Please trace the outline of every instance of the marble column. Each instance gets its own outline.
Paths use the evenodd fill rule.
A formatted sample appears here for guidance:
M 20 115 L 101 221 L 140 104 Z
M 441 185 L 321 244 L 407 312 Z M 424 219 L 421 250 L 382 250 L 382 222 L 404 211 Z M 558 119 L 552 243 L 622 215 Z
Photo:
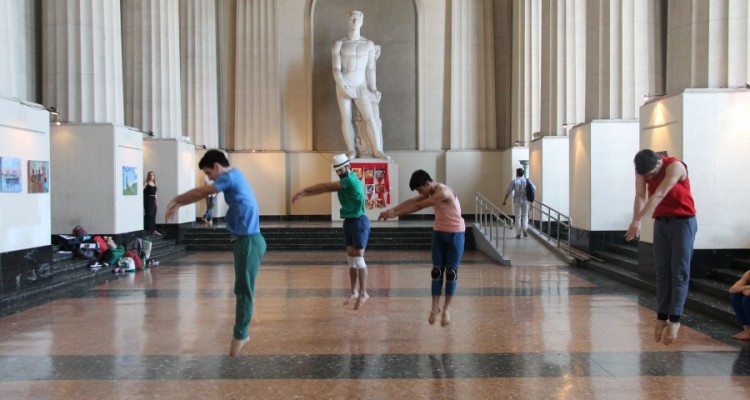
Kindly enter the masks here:
M 235 106 L 235 72 L 236 27 L 237 19 L 236 15 L 237 7 L 237 0 L 223 0 L 217 2 L 217 34 L 219 38 L 217 47 L 218 63 L 218 84 L 219 88 L 218 95 L 219 137 L 219 147 L 229 149 L 233 149 L 235 133 L 235 120 L 234 116 Z
M 216 0 L 180 0 L 180 36 L 182 111 L 182 124 L 184 132 L 191 138 L 192 143 L 213 148 L 217 148 L 219 135 L 218 124 L 218 88 L 217 73 L 218 63 L 216 46 L 217 42 L 216 27 Z
M 36 10 L 34 6 L 34 0 L 5 0 L 0 3 L 0 53 L 6 56 L 4 61 L 0 63 L 0 96 L 13 97 L 32 102 L 38 102 L 36 91 L 36 60 L 37 54 L 35 42 L 36 38 L 36 26 L 35 22 Z
M 42 98 L 45 105 L 57 107 L 64 121 L 83 123 L 123 123 L 123 90 L 120 21 L 120 0 L 59 0 L 41 2 L 42 12 L 42 31 L 43 39 Z
M 497 149 L 497 140 L 495 124 L 494 67 L 493 49 L 492 2 L 487 0 L 457 0 L 451 2 L 451 33 L 450 40 L 451 68 L 450 85 L 451 107 L 450 149 L 455 150 L 473 149 Z
M 540 69 L 541 55 L 541 0 L 514 0 L 514 11 L 514 36 L 512 45 L 513 49 L 512 118 L 512 128 L 513 142 L 517 141 L 527 143 L 532 139 L 532 133 L 540 131 L 541 79 Z
M 279 62 L 278 23 L 276 9 L 276 0 L 238 0 L 236 15 L 236 37 L 234 77 L 235 88 L 234 107 L 234 132 L 227 135 L 233 139 L 227 146 L 234 150 L 281 150 L 281 109 L 279 71 L 280 67 Z
M 587 9 L 587 65 L 586 122 L 598 119 L 636 119 L 645 94 L 661 94 L 663 82 L 661 66 L 661 15 L 659 3 L 649 0 L 588 0 Z
M 668 17 L 667 80 L 666 84 L 668 93 L 678 93 L 687 88 L 706 88 L 741 87 L 750 80 L 748 35 L 750 31 L 750 22 L 748 18 L 748 0 L 705 1 L 701 0 L 680 1 L 670 0 Z
M 179 138 L 183 136 L 182 121 L 179 32 L 179 13 L 178 0 L 122 0 L 123 20 L 123 50 L 125 78 L 125 123 L 144 131 L 153 131 L 156 138 Z
M 567 130 L 562 126 L 566 124 L 579 123 L 584 121 L 585 101 L 586 47 L 586 0 L 561 0 L 542 3 L 542 52 L 540 129 L 541 135 L 567 135 Z

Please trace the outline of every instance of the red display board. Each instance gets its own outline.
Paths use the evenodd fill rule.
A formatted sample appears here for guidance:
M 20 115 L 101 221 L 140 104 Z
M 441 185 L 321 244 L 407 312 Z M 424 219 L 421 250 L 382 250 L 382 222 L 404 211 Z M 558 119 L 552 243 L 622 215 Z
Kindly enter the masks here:
M 368 210 L 388 208 L 391 204 L 391 191 L 389 171 L 389 164 L 386 162 L 359 162 L 355 160 L 351 162 L 352 170 L 364 185 L 365 195 L 366 196 L 365 207 Z

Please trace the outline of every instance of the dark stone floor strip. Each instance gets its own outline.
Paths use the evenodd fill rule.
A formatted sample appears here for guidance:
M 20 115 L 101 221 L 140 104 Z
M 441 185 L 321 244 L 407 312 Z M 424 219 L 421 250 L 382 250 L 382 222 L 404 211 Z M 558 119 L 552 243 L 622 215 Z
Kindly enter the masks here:
M 224 356 L 55 356 L 0 357 L 0 381 L 99 380 L 265 379 L 401 379 L 562 377 L 713 376 L 750 376 L 750 351 L 736 352 L 608 352 L 586 353 L 501 353 L 412 354 L 336 355 L 253 355 L 231 358 Z

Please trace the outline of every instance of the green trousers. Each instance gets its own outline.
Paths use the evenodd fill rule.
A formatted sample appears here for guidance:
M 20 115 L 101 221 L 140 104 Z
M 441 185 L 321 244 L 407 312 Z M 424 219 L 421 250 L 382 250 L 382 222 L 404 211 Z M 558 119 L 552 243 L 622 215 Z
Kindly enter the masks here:
M 254 288 L 256 279 L 262 259 L 266 251 L 266 243 L 264 238 L 261 233 L 258 233 L 250 235 L 237 237 L 234 248 L 235 283 L 234 288 L 234 292 L 236 296 L 236 315 L 235 324 L 233 330 L 233 337 L 238 340 L 246 339 L 249 335 L 249 325 L 252 319 L 253 309 Z

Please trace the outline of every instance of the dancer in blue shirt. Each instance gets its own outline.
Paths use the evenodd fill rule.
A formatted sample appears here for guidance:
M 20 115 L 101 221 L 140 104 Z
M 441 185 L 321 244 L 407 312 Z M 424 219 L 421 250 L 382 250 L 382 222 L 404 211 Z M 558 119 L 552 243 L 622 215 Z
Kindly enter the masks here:
M 244 175 L 238 170 L 230 166 L 228 159 L 222 151 L 211 149 L 203 156 L 199 163 L 199 167 L 214 183 L 198 187 L 179 195 L 172 199 L 166 209 L 165 220 L 169 221 L 179 207 L 205 199 L 209 195 L 223 192 L 225 200 L 229 207 L 225 217 L 227 229 L 237 238 L 234 248 L 235 281 L 234 290 L 236 297 L 236 315 L 229 355 L 236 356 L 249 339 L 249 325 L 252 319 L 254 290 L 255 282 L 261 261 L 266 249 L 266 243 L 260 231 L 258 205 L 254 194 Z

